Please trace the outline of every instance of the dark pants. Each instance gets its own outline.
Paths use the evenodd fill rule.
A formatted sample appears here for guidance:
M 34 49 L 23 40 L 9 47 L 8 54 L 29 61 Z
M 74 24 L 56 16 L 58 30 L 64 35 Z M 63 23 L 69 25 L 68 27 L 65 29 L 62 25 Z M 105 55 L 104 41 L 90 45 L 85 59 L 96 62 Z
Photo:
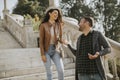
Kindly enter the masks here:
M 81 80 L 102 80 L 101 76 L 98 74 L 78 74 L 78 79 Z

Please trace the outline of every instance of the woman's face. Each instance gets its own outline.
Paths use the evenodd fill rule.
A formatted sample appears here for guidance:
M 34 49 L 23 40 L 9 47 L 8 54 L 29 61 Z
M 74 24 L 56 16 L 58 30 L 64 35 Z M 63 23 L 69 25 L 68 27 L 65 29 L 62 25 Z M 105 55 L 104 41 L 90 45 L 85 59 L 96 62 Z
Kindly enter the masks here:
M 56 20 L 58 17 L 58 11 L 56 10 L 52 11 L 54 12 L 49 13 L 51 19 Z

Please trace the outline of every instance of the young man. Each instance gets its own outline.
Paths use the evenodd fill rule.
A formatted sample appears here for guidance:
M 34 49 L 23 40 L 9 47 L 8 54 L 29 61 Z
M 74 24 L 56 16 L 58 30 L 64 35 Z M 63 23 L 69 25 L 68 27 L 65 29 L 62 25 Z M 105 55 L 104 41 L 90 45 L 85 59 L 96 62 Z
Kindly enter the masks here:
M 78 38 L 77 45 L 77 50 L 73 49 L 68 43 L 68 46 L 73 53 L 76 57 L 76 80 L 106 80 L 105 72 L 102 64 L 101 56 L 107 55 L 106 54 L 111 52 L 110 46 L 107 41 L 105 37 L 99 32 L 94 30 L 92 30 L 93 23 L 93 19 L 90 17 L 83 17 L 80 22 L 79 25 L 79 30 L 83 32 L 83 34 Z M 67 42 L 66 43 L 67 45 Z

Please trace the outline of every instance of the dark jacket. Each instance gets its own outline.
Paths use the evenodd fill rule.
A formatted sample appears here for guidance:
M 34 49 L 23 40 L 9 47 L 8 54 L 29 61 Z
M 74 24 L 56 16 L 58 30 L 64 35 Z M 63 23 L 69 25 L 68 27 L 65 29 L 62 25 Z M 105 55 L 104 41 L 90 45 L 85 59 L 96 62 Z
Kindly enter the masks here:
M 111 52 L 111 49 L 109 44 L 105 37 L 102 35 L 103 34 L 97 31 L 93 30 L 92 29 L 93 33 L 93 42 L 92 40 L 93 46 L 93 53 L 97 53 L 95 52 L 99 50 L 100 55 L 96 60 L 95 58 L 97 66 L 99 73 L 103 80 L 106 80 L 105 72 L 102 64 L 101 56 L 106 55 L 106 54 Z M 81 36 L 80 36 L 77 41 L 77 43 L 76 47 L 78 47 L 76 49 L 78 50 L 73 49 L 69 44 L 68 46 L 69 48 L 76 57 L 77 60 L 77 58 L 76 54 L 78 54 L 80 53 L 79 49 L 80 45 L 77 45 L 79 44 L 80 44 Z M 78 79 L 77 69 L 76 72 L 75 80 L 79 80 Z M 76 66 L 77 68 L 77 65 Z

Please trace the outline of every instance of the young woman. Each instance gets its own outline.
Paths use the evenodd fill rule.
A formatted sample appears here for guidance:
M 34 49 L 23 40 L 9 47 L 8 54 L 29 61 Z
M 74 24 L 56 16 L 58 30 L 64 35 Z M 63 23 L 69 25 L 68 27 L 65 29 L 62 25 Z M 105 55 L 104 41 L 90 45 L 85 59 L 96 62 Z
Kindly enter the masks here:
M 58 80 L 64 80 L 64 68 L 63 64 L 62 59 L 60 56 L 59 52 L 57 51 L 58 49 L 58 42 L 63 43 L 62 38 L 62 26 L 63 22 L 62 21 L 62 17 L 60 12 L 59 9 L 55 9 L 57 8 L 48 10 L 40 26 L 40 45 L 41 57 L 45 65 L 46 70 L 47 74 L 47 80 L 52 80 L 52 74 L 51 65 L 52 67 L 51 60 L 52 60 L 56 66 L 56 67 L 58 74 Z

